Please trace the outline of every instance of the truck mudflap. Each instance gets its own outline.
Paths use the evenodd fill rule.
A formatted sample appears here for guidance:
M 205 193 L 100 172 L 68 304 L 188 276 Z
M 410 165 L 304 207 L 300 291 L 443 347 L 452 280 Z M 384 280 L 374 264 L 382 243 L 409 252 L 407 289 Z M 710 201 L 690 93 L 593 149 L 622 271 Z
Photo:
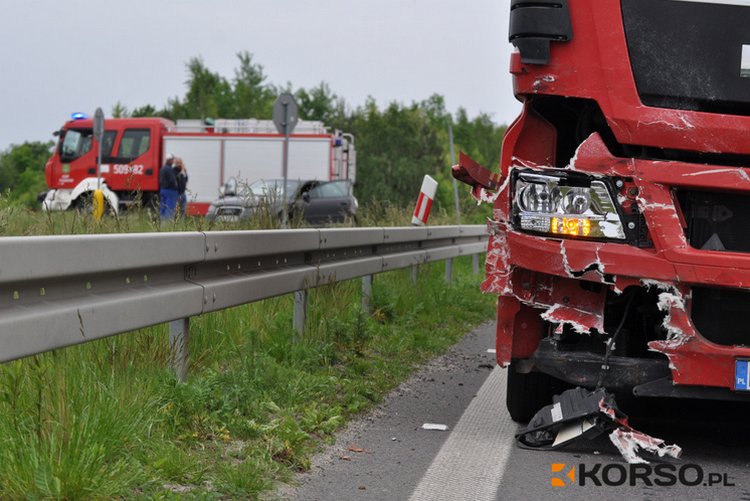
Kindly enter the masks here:
M 694 192 L 740 193 L 750 191 L 750 177 L 743 169 L 672 161 L 668 162 L 612 156 L 598 133 L 592 133 L 578 148 L 569 165 L 563 169 L 514 157 L 507 159 L 508 168 L 496 175 L 462 156 L 452 175 L 471 186 L 477 200 L 494 202 L 492 219 L 488 221 L 489 242 L 483 291 L 498 294 L 497 362 L 505 367 L 514 360 L 530 360 L 551 373 L 555 360 L 575 365 L 568 355 L 555 353 L 540 345 L 541 339 L 561 334 L 564 329 L 584 336 L 599 337 L 604 344 L 611 342 L 612 328 L 605 328 L 607 298 L 619 298 L 629 289 L 651 290 L 661 317 L 658 327 L 662 334 L 643 341 L 644 349 L 665 361 L 670 372 L 665 380 L 664 363 L 640 365 L 638 376 L 628 381 L 617 375 L 608 378 L 618 389 L 639 387 L 641 394 L 671 396 L 711 395 L 715 398 L 750 397 L 737 383 L 738 360 L 750 359 L 750 335 L 745 342 L 741 332 L 723 331 L 709 336 L 705 321 L 700 330 L 692 317 L 696 288 L 704 287 L 710 292 L 750 289 L 750 251 L 736 246 L 731 248 L 715 236 L 697 242 L 689 236 L 691 224 L 697 227 L 706 217 L 720 222 L 744 209 L 743 205 L 702 207 L 699 202 L 688 203 Z M 514 178 L 520 171 L 560 176 L 570 172 L 602 181 L 611 187 L 620 215 L 630 216 L 626 238 L 617 242 L 605 239 L 573 238 L 521 230 L 516 225 L 512 215 Z M 521 129 L 528 126 L 530 116 L 526 111 L 508 131 L 503 147 L 512 149 Z M 552 327 L 554 332 L 540 333 L 544 322 Z M 691 387 L 685 391 L 674 391 L 673 386 Z M 621 359 L 613 358 L 614 373 Z M 543 122 L 534 125 L 544 131 Z M 585 364 L 597 365 L 593 358 Z
M 649 463 L 638 454 L 642 450 L 662 458 L 668 456 L 677 459 L 681 456 L 682 450 L 678 445 L 667 445 L 665 441 L 635 430 L 629 425 L 627 416 L 617 408 L 614 396 L 601 388 L 591 391 L 576 387 L 553 397 L 553 403 L 543 408 L 537 412 L 526 427 L 515 434 L 518 445 L 527 449 L 550 450 L 565 446 L 573 441 L 584 437 L 591 439 L 606 433 L 628 463 Z

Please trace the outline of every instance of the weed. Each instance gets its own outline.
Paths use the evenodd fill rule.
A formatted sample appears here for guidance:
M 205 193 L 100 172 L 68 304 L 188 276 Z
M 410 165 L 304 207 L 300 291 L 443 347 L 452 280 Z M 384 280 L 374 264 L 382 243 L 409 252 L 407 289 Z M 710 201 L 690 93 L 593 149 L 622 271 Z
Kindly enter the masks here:
M 227 494 L 252 498 L 256 498 L 258 494 L 271 488 L 275 479 L 283 477 L 280 473 L 282 467 L 273 461 L 269 454 L 259 450 L 251 456 L 247 456 L 241 459 L 231 459 L 218 464 L 216 477 L 219 484 Z

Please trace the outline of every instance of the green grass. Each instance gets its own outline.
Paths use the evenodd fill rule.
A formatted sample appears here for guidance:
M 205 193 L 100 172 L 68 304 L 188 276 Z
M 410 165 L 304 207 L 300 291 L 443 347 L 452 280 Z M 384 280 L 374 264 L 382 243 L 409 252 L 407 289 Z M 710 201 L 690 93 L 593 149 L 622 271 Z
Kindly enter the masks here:
M 361 309 L 361 279 L 310 290 L 306 333 L 300 341 L 292 326 L 293 297 L 285 296 L 191 318 L 189 379 L 180 385 L 169 366 L 168 327 L 162 325 L 0 365 L 0 499 L 253 499 L 279 482 L 290 481 L 294 472 L 308 469 L 312 455 L 353 417 L 368 410 L 425 361 L 444 351 L 472 327 L 494 315 L 494 297 L 479 292 L 480 276 L 471 274 L 471 257 L 454 260 L 454 282 L 445 284 L 443 262 L 421 266 L 418 283 L 414 286 L 409 269 L 377 275 L 372 286 L 371 314 Z M 118 221 L 97 221 L 79 213 L 29 214 L 36 227 L 16 234 L 111 232 L 118 223 L 120 230 L 167 231 L 144 215 L 129 215 Z M 380 206 L 380 217 L 387 213 L 387 224 L 404 225 L 411 212 Z M 170 230 L 190 230 L 202 222 L 191 218 L 171 223 Z M 18 215 L 4 220 L 0 209 L 0 224 L 8 232 Z
M 138 207 L 131 209 L 116 216 L 110 213 L 105 215 L 101 220 L 94 218 L 90 212 L 81 212 L 74 210 L 55 212 L 32 211 L 9 203 L 9 198 L 0 194 L 0 236 L 61 235 L 107 233 L 125 233 L 175 231 L 207 231 L 230 230 L 279 229 L 281 222 L 261 206 L 254 218 L 236 223 L 208 221 L 204 216 L 188 216 L 184 218 L 176 218 L 163 222 L 152 212 Z M 397 206 L 389 202 L 372 201 L 359 207 L 355 220 L 337 226 L 411 226 L 413 208 Z M 457 224 L 455 216 L 448 213 L 445 209 L 433 207 L 428 224 L 436 226 Z M 484 218 L 479 209 L 474 208 L 461 216 L 464 224 L 483 224 Z M 298 217 L 289 220 L 290 228 L 303 228 L 308 225 Z

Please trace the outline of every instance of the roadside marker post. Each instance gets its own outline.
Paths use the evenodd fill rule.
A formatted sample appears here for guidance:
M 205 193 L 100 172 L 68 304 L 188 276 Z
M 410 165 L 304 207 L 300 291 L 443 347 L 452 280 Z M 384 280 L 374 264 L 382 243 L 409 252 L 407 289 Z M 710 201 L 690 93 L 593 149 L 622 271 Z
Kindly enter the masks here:
M 420 192 L 414 214 L 412 218 L 412 224 L 418 226 L 426 226 L 433 201 L 434 200 L 438 183 L 428 175 L 425 175 Z

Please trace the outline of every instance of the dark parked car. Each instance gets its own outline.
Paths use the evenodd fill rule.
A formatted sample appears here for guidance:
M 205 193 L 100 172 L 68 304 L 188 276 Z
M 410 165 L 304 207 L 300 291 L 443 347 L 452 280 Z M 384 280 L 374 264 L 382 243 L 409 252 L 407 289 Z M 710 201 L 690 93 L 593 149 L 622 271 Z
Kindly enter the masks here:
M 219 221 L 236 221 L 247 220 L 267 214 L 276 217 L 282 217 L 282 206 L 286 207 L 290 218 L 299 217 L 310 225 L 319 226 L 334 223 L 342 223 L 352 221 L 358 207 L 357 199 L 351 194 L 352 185 L 350 180 L 327 181 L 307 180 L 287 180 L 286 204 L 282 204 L 283 192 L 283 179 L 257 181 L 249 185 L 241 185 L 234 177 L 225 184 L 223 196 L 212 203 L 205 217 Z

